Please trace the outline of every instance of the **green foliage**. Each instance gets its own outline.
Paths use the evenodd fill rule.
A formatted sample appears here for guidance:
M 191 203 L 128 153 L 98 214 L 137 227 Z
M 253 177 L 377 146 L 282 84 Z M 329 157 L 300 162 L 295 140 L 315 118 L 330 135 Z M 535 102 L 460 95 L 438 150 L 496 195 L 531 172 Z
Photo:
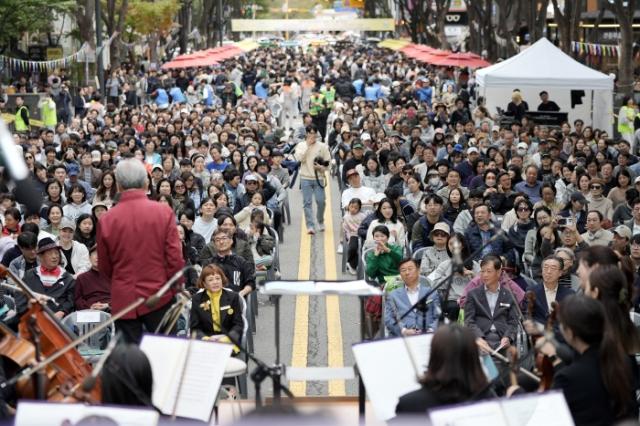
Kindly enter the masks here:
M 132 30 L 140 34 L 145 35 L 151 34 L 156 32 L 161 33 L 169 30 L 175 22 L 176 15 L 180 9 L 181 5 L 179 0 L 158 0 L 154 1 L 136 0 L 132 0 L 129 4 L 129 10 L 127 14 L 126 23 Z
M 26 32 L 34 33 L 50 31 L 55 14 L 68 13 L 73 11 L 76 4 L 74 0 L 0 0 L 0 51 L 7 47 L 12 39 L 18 39 Z

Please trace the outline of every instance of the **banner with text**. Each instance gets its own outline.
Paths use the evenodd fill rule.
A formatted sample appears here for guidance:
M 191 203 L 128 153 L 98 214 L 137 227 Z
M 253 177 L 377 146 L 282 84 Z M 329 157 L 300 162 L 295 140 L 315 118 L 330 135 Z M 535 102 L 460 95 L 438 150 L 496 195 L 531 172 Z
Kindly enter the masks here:
M 261 32 L 302 31 L 311 32 L 334 31 L 395 31 L 395 24 L 393 19 L 259 19 L 255 20 L 249 19 L 233 19 L 231 22 L 233 32 Z

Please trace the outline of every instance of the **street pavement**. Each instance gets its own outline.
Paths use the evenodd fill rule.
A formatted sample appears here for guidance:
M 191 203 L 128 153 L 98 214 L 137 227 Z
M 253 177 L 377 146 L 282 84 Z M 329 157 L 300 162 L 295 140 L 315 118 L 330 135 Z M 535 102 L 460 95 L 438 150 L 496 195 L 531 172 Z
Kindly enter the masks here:
M 280 361 L 287 366 L 329 366 L 333 367 L 354 366 L 351 345 L 360 341 L 360 308 L 357 298 L 338 296 L 282 296 L 280 303 Z M 325 222 L 328 226 L 325 232 L 317 232 L 315 236 L 308 236 L 303 223 L 302 195 L 297 180 L 295 188 L 289 189 L 289 198 L 291 210 L 291 224 L 285 225 L 284 238 L 280 245 L 280 256 L 282 280 L 308 279 L 313 280 L 350 280 L 356 277 L 341 272 L 341 256 L 336 252 L 341 236 L 340 228 L 341 220 L 339 188 L 336 179 L 331 179 L 330 186 L 325 189 L 328 201 Z M 269 365 L 276 362 L 275 336 L 275 308 L 265 295 L 258 295 L 259 307 L 257 321 L 257 331 L 254 337 L 254 355 Z M 296 396 L 357 396 L 357 379 L 344 381 L 318 382 L 313 381 L 288 383 Z M 272 396 L 272 387 L 268 378 L 263 384 L 261 391 L 264 396 Z M 253 383 L 249 382 L 249 398 L 254 396 Z M 251 362 L 249 368 L 255 366 Z

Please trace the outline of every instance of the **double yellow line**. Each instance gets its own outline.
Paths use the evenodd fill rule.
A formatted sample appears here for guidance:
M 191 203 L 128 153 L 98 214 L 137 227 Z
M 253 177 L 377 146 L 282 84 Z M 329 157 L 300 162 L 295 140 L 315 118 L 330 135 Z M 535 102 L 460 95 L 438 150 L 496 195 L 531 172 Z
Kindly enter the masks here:
M 339 296 L 326 296 L 327 338 L 328 367 L 344 367 L 342 332 L 339 302 Z M 296 367 L 307 367 L 309 314 L 309 296 L 297 296 L 294 324 L 294 333 L 291 366 Z M 324 244 L 325 280 L 337 280 L 337 264 L 334 241 L 332 207 L 332 193 L 330 182 L 325 190 L 326 204 L 324 216 L 325 231 L 324 236 Z M 307 234 L 304 216 L 301 222 L 300 254 L 298 274 L 298 280 L 310 280 L 311 253 L 311 236 Z M 344 396 L 346 393 L 344 380 L 333 380 L 328 382 L 329 396 Z M 290 382 L 290 390 L 297 396 L 306 396 L 306 382 Z M 315 252 L 314 261 L 318 259 Z

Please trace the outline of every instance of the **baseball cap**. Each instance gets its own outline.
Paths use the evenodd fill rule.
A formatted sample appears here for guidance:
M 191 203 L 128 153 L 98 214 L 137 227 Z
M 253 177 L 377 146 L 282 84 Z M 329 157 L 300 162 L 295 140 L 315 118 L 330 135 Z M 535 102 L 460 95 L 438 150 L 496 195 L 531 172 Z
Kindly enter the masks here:
M 454 149 L 453 147 L 453 151 L 458 152 L 463 152 L 464 149 L 462 145 L 460 144 L 455 144 Z
M 621 237 L 625 238 L 629 240 L 632 238 L 632 232 L 630 228 L 625 225 L 619 225 L 612 231 L 617 234 Z
M 432 236 L 434 232 L 439 231 L 445 232 L 448 235 L 450 235 L 450 228 L 448 224 L 444 222 L 439 222 L 434 225 L 434 226 L 431 232 L 430 231 L 430 236 Z
M 371 140 L 371 138 L 370 134 L 366 132 L 361 134 L 360 139 L 364 141 L 365 140 Z
M 638 176 L 637 178 L 636 176 L 634 183 L 636 184 L 640 183 L 640 176 Z
M 352 146 L 352 149 L 362 149 L 364 148 L 364 144 L 363 146 L 362 142 L 358 141 L 359 142 L 354 142 Z
M 493 131 L 491 132 L 498 132 L 500 131 L 500 127 L 498 125 L 494 125 L 491 130 Z
M 76 227 L 75 222 L 72 220 L 66 217 L 63 217 L 61 221 L 61 223 L 59 229 L 70 229 L 73 231 L 75 231 Z
M 152 168 L 152 172 L 156 170 L 158 170 L 163 171 L 163 170 L 162 166 L 155 164 Z
M 255 174 L 250 174 L 245 177 L 245 182 L 252 181 L 258 182 L 258 179 Z
M 519 144 L 518 142 L 517 149 L 526 149 L 524 150 L 528 149 L 528 145 L 524 142 L 520 142 Z
M 467 149 L 467 154 L 473 154 L 471 153 L 479 154 L 479 150 L 475 147 L 471 147 Z
M 101 155 L 100 151 L 96 150 L 92 150 L 91 153 L 92 161 L 100 161 L 101 159 Z
M 70 164 L 67 168 L 67 174 L 70 176 L 77 176 L 79 173 L 79 167 L 75 164 Z

